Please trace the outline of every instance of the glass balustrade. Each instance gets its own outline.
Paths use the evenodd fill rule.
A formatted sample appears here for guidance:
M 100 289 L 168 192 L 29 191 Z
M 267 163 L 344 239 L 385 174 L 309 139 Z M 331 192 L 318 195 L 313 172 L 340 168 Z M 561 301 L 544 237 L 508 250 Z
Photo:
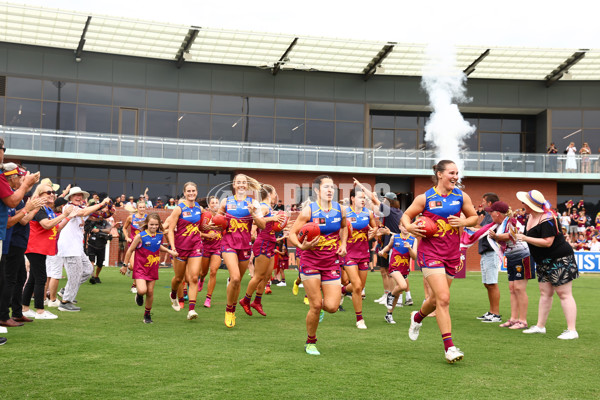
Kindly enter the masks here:
M 14 127 L 1 127 L 0 132 L 5 140 L 6 147 L 17 152 L 36 151 L 59 153 L 76 153 L 93 157 L 116 156 L 135 162 L 136 158 L 159 158 L 169 160 L 205 161 L 292 166 L 333 167 L 362 168 L 392 170 L 424 170 L 416 173 L 428 174 L 435 161 L 435 153 L 430 150 L 377 149 L 307 146 L 299 145 L 214 141 L 132 136 L 87 132 L 61 131 L 38 129 L 33 130 Z M 567 155 L 562 154 L 551 155 L 545 154 L 483 152 L 461 152 L 466 171 L 479 171 L 493 174 L 503 172 L 526 173 L 563 173 Z M 600 164 L 599 155 L 590 155 L 591 171 L 597 171 Z M 576 155 L 577 171 L 581 168 L 581 156 Z

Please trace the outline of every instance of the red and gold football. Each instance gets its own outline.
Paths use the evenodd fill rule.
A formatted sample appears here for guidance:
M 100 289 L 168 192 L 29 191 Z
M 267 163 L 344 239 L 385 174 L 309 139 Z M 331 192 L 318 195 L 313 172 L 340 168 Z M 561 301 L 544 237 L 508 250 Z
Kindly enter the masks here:
M 313 240 L 320 235 L 320 229 L 318 225 L 314 222 L 310 222 L 306 224 L 300 229 L 300 230 L 298 234 L 298 238 L 301 243 L 305 240 L 309 242 Z
M 282 211 L 280 211 L 276 213 L 277 216 L 282 215 L 286 216 L 285 217 L 285 218 L 282 222 L 276 221 L 273 226 L 273 231 L 278 232 L 282 231 L 287 225 L 289 221 L 289 216 L 286 212 Z
M 428 217 L 424 216 L 422 216 L 417 219 L 416 224 L 416 225 L 425 230 L 424 236 L 429 238 L 435 235 L 438 231 L 438 226 L 433 220 Z
M 211 212 L 210 211 L 206 211 L 202 213 L 200 223 L 200 228 L 204 231 L 208 231 L 207 224 L 208 226 L 213 216 Z
M 216 214 L 216 215 L 212 217 L 212 223 L 217 226 L 225 230 L 227 229 L 229 225 L 229 221 L 224 214 Z

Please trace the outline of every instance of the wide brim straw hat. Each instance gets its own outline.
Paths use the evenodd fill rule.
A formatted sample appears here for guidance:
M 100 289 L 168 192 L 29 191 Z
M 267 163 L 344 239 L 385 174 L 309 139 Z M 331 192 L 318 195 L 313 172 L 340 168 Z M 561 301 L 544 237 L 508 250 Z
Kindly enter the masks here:
M 537 190 L 533 190 L 526 192 L 517 192 L 516 197 L 522 202 L 529 206 L 533 211 L 538 212 L 543 212 L 543 206 L 546 200 L 542 193 Z
M 81 188 L 76 186 L 77 187 L 72 187 L 69 192 L 65 197 L 65 199 L 70 200 L 71 196 L 78 194 L 83 194 L 84 199 L 87 200 L 89 196 L 89 193 L 85 191 L 84 192 Z

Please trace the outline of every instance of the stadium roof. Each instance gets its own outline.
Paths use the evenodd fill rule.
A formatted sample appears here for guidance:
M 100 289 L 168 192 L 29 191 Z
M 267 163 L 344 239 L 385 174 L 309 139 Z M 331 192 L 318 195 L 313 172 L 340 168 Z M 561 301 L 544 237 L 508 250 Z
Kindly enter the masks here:
M 85 51 L 172 60 L 180 67 L 184 62 L 221 64 L 247 66 L 271 70 L 274 75 L 283 70 L 299 70 L 362 74 L 365 80 L 374 75 L 420 76 L 426 61 L 426 45 L 376 41 L 362 41 L 246 31 L 237 31 L 145 21 L 10 4 L 0 4 L 0 41 L 20 44 L 72 49 L 77 60 L 85 57 Z M 592 49 L 557 49 L 468 46 L 461 46 L 456 49 L 457 67 L 465 71 L 469 78 L 530 80 L 546 81 L 547 87 L 559 79 L 588 80 L 600 80 L 600 51 Z

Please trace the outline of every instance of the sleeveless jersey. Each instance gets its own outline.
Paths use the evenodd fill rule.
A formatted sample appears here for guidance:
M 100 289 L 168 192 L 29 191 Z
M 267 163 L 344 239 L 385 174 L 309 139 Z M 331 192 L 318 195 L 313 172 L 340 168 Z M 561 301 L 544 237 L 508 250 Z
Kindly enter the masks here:
M 332 209 L 326 212 L 315 202 L 309 204 L 311 212 L 311 217 L 309 222 L 314 222 L 318 224 L 320 229 L 320 234 L 318 244 L 312 249 L 302 251 L 302 255 L 301 262 L 302 266 L 317 268 L 323 270 L 334 270 L 339 268 L 340 262 L 339 257 L 336 253 L 339 247 L 340 237 L 339 233 L 341 226 L 342 213 L 340 204 L 335 202 L 332 205 Z
M 251 248 L 251 228 L 253 221 L 253 219 L 248 206 L 252 204 L 252 198 L 247 197 L 239 201 L 232 195 L 227 198 L 226 203 L 226 216 L 229 222 L 229 225 L 223 236 L 223 240 L 230 248 L 238 250 L 246 250 Z
M 148 214 L 144 214 L 144 216 L 140 218 L 137 218 L 135 212 L 132 216 L 131 224 L 130 229 L 130 237 L 131 239 L 135 238 L 136 235 L 140 233 L 141 226 L 142 224 L 145 220 Z
M 175 243 L 175 248 L 183 250 L 192 250 L 199 247 L 201 244 L 200 237 L 199 223 L 201 219 L 202 209 L 196 201 L 191 209 L 183 202 L 177 205 L 181 208 L 181 213 L 177 221 L 176 229 L 174 237 Z
M 141 239 L 140 243 L 136 249 L 134 255 L 133 278 L 135 279 L 158 280 L 158 271 L 160 260 L 160 249 L 163 239 L 163 232 L 158 232 L 152 237 L 147 230 L 139 233 Z
M 221 247 L 221 241 L 223 233 L 221 230 L 211 229 L 205 232 L 209 234 L 213 231 L 216 235 L 214 239 L 202 238 L 202 242 L 203 250 L 210 251 L 208 252 L 214 253 L 220 251 Z
M 391 239 L 393 242 L 392 249 L 389 258 L 389 264 L 394 266 L 401 267 L 409 268 L 410 264 L 410 257 L 409 248 L 405 247 L 405 243 L 409 243 L 411 249 L 416 239 L 416 238 L 408 233 L 408 237 L 404 238 L 403 239 L 402 234 L 393 234 Z
M 347 251 L 346 260 L 352 260 L 357 262 L 364 261 L 369 262 L 370 257 L 368 237 L 368 233 L 370 226 L 370 215 L 367 209 L 363 208 L 360 212 L 356 213 L 351 207 L 346 207 L 346 223 L 352 225 L 352 233 L 349 235 L 347 243 Z
M 276 242 L 275 232 L 273 228 L 276 222 L 272 221 L 266 223 L 265 229 L 258 229 L 256 241 L 258 242 L 261 241 Z M 272 208 L 268 204 L 264 203 L 260 203 L 260 205 L 268 207 L 269 211 L 264 217 L 272 217 Z
M 458 260 L 460 257 L 460 241 L 459 228 L 452 227 L 448 222 L 448 216 L 453 215 L 459 217 L 463 206 L 463 195 L 461 190 L 456 188 L 446 196 L 440 195 L 435 188 L 431 188 L 425 194 L 426 200 L 423 215 L 428 217 L 434 221 L 438 227 L 437 233 L 431 238 L 422 238 L 421 242 L 418 249 L 418 253 L 426 255 L 432 259 L 443 260 Z

